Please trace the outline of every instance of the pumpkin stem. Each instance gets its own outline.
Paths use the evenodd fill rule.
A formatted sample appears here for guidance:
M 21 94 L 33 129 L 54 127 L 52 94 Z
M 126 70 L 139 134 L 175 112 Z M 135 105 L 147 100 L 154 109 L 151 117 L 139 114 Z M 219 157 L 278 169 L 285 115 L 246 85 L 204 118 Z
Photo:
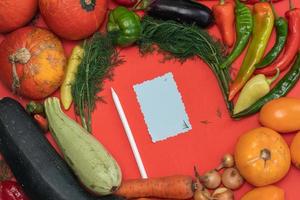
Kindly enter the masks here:
M 9 56 L 9 60 L 12 65 L 12 72 L 13 78 L 12 89 L 13 93 L 16 93 L 16 91 L 19 87 L 20 89 L 20 81 L 19 77 L 17 73 L 17 69 L 16 64 L 18 63 L 22 64 L 26 64 L 30 59 L 31 58 L 31 54 L 27 48 L 23 48 L 19 49 L 13 54 Z
M 89 12 L 89 11 L 93 11 L 95 7 L 96 3 L 96 0 L 80 0 L 81 4 L 81 7 L 85 10 Z
M 260 153 L 260 158 L 264 160 L 264 164 L 266 167 L 266 162 L 269 160 L 271 160 L 271 154 L 270 150 L 266 149 L 262 149 Z

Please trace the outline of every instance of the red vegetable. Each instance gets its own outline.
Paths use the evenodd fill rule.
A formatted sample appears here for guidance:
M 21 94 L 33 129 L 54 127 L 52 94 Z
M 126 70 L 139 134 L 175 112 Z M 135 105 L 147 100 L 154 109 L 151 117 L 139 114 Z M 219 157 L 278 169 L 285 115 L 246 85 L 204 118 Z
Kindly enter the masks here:
M 13 32 L 7 35 L 0 45 L 0 79 L 5 86 L 12 89 L 13 92 L 19 95 L 32 99 L 41 99 L 49 95 L 59 88 L 64 78 L 64 67 L 66 63 L 66 59 L 61 41 L 52 33 L 48 30 L 34 27 L 24 27 Z
M 0 33 L 3 33 L 12 31 L 20 27 L 21 27 L 30 21 L 33 17 L 37 9 L 38 4 L 38 0 L 1 0 L 0 3 Z
M 34 117 L 35 121 L 39 124 L 40 128 L 45 132 L 47 132 L 49 128 L 48 124 L 48 120 L 40 114 L 35 114 Z
M 18 183 L 14 181 L 2 181 L 0 185 L 0 199 L 3 200 L 29 200 Z
M 288 68 L 293 61 L 300 47 L 300 9 L 298 8 L 293 8 L 286 12 L 286 17 L 288 20 L 288 27 L 289 29 L 287 41 L 286 43 L 284 52 L 282 53 L 283 57 L 278 57 L 273 64 L 265 68 L 259 69 L 254 72 L 258 74 L 272 75 L 276 74 L 277 70 L 275 69 L 277 68 L 281 71 L 283 71 Z
M 235 18 L 234 13 L 234 4 L 231 2 L 225 2 L 225 0 L 220 0 L 219 4 L 214 5 L 212 9 L 214 14 L 216 24 L 218 27 L 220 31 L 223 41 L 224 44 L 229 47 L 233 47 L 232 46 L 234 42 L 234 34 L 235 36 L 234 23 Z
M 136 4 L 137 2 L 137 0 L 114 0 L 117 4 L 122 5 L 128 7 L 130 7 Z
M 41 14 L 46 23 L 51 30 L 61 37 L 71 40 L 77 40 L 82 39 L 89 36 L 95 32 L 99 27 L 103 21 L 105 17 L 108 5 L 107 0 L 39 0 L 39 6 Z

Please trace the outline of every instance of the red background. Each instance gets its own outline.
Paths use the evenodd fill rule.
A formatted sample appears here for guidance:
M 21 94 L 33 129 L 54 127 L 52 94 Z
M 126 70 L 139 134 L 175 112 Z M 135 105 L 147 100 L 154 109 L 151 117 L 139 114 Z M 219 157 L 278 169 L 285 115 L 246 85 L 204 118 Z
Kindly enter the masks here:
M 107 148 L 113 155 L 120 165 L 125 179 L 140 177 L 138 169 L 129 144 L 111 97 L 110 88 L 114 88 L 118 94 L 126 114 L 147 172 L 149 177 L 155 177 L 179 174 L 193 175 L 193 166 L 197 165 L 201 173 L 216 167 L 224 153 L 233 152 L 237 138 L 246 131 L 259 126 L 257 115 L 238 121 L 232 120 L 228 114 L 220 91 L 214 76 L 206 64 L 199 59 L 190 60 L 183 64 L 171 61 L 162 63 L 162 56 L 157 54 L 141 57 L 136 47 L 131 47 L 120 51 L 126 62 L 115 69 L 113 81 L 107 80 L 103 91 L 99 94 L 105 99 L 106 103 L 99 102 L 93 116 L 93 133 Z M 156 143 L 152 143 L 133 89 L 133 85 L 164 74 L 172 71 L 184 101 L 193 129 L 187 133 Z M 283 180 L 276 184 L 286 190 L 286 200 L 297 200 L 300 193 L 299 189 L 300 171 L 291 166 L 290 172 Z M 19 100 L 25 105 L 29 100 L 14 96 L 0 82 L 0 97 L 11 96 Z M 283 16 L 288 7 L 288 0 L 276 4 L 275 7 L 279 14 Z M 236 191 L 236 199 L 240 199 L 241 195 L 252 188 L 249 184 L 245 184 L 240 190 Z M 63 41 L 68 56 L 72 47 L 77 42 Z M 288 95 L 300 98 L 300 83 Z M 209 31 L 216 37 L 220 36 L 218 31 L 214 25 Z M 244 54 L 233 64 L 233 68 L 239 68 Z M 46 27 L 39 16 L 35 22 L 37 26 Z M 284 137 L 289 144 L 293 134 L 285 134 Z M 212 6 L 217 1 L 204 1 L 206 5 Z M 273 45 L 275 37 L 274 31 L 268 49 Z M 67 113 L 74 118 L 73 108 Z M 300 7 L 300 2 L 295 0 L 295 6 Z M 0 35 L 0 41 L 5 37 Z M 113 3 L 109 6 L 113 8 Z

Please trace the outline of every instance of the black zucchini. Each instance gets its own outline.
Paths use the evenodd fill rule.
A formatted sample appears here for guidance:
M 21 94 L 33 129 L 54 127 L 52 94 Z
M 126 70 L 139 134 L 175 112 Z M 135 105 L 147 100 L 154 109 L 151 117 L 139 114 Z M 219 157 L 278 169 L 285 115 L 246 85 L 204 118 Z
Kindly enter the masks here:
M 22 186 L 25 192 L 31 200 L 104 200 L 118 200 L 122 198 L 112 195 L 101 197 L 96 197 L 90 194 L 83 189 L 63 159 L 59 155 L 44 136 L 42 131 L 25 110 L 16 100 L 7 97 L 0 100 L 0 151 L 10 167 L 17 180 Z

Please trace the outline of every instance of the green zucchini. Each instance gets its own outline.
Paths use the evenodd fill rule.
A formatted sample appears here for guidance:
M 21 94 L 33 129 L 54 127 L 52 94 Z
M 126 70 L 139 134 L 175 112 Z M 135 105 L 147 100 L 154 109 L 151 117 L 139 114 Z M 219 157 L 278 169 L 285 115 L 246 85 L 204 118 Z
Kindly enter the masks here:
M 122 176 L 120 168 L 115 160 L 100 142 L 96 139 L 77 123 L 66 115 L 64 113 L 61 109 L 59 99 L 55 97 L 45 99 L 44 105 L 46 114 L 49 124 L 49 128 L 52 135 L 62 152 L 67 163 L 85 187 L 92 192 L 98 195 L 105 195 L 110 194 L 117 190 L 121 183 Z
M 96 197 L 93 195 L 88 193 L 80 184 L 66 163 L 51 145 L 46 138 L 38 125 L 22 106 L 22 105 L 15 100 L 7 97 L 0 100 L 0 152 L 4 157 L 11 169 L 18 182 L 22 185 L 24 191 L 28 196 L 30 200 L 118 200 L 123 199 L 117 196 L 111 195 L 101 197 Z

